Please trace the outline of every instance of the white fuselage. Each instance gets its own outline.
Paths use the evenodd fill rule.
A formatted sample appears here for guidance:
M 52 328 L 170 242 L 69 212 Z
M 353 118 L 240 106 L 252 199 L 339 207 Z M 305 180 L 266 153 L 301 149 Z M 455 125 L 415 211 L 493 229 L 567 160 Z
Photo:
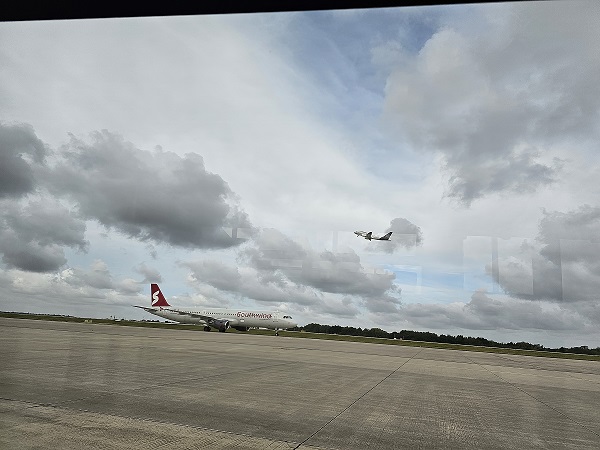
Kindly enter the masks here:
M 255 327 L 273 329 L 284 329 L 296 327 L 297 323 L 283 313 L 278 312 L 260 311 L 251 311 L 224 309 L 215 308 L 200 310 L 184 309 L 169 307 L 162 308 L 143 308 L 148 312 L 166 319 L 184 323 L 204 325 L 208 325 L 206 321 L 196 316 L 199 315 L 212 317 L 221 320 L 228 321 L 231 327 Z

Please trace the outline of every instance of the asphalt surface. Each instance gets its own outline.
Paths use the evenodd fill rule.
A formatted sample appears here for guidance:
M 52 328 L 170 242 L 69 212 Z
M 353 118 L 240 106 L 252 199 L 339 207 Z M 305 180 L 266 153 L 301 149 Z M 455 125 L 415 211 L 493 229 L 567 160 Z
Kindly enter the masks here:
M 491 448 L 506 449 L 541 448 L 600 449 L 600 362 L 557 359 L 411 347 L 227 333 L 140 328 L 0 318 L 0 449 L 54 448 L 59 449 L 191 449 L 195 448 L 228 449 L 474 449 Z

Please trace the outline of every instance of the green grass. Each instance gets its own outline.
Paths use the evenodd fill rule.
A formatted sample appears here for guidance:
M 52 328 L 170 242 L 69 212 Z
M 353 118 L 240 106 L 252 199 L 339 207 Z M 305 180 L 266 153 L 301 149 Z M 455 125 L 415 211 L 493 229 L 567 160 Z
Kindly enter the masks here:
M 528 350 L 453 344 L 420 341 L 398 340 L 383 338 L 325 334 L 300 331 L 279 331 L 279 335 L 287 337 L 369 343 L 374 344 L 395 345 L 456 350 L 494 353 L 543 357 L 600 361 L 600 356 L 594 355 Z M 52 315 L 0 312 L 0 317 L 69 322 L 103 324 L 140 327 L 174 329 L 205 332 L 200 326 L 169 323 L 87 318 L 83 318 L 68 316 L 56 316 Z M 274 335 L 274 330 L 255 329 L 244 332 L 231 329 L 227 333 L 242 333 L 257 335 Z

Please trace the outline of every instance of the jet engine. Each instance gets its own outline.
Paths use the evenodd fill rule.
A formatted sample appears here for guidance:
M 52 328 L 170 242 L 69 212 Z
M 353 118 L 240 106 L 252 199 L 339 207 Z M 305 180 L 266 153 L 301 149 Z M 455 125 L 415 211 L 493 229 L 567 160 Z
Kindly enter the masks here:
M 217 329 L 221 332 L 225 332 L 229 327 L 230 329 L 230 324 L 228 320 L 222 320 L 216 319 L 212 321 L 211 326 L 212 326 Z

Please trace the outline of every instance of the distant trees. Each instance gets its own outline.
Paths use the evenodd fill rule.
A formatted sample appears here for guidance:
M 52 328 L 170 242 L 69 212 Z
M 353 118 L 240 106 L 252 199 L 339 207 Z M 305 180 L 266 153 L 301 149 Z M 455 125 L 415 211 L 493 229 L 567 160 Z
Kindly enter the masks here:
M 431 332 L 427 332 L 404 330 L 397 332 L 387 332 L 379 328 L 366 329 L 333 325 L 323 325 L 315 323 L 311 323 L 303 327 L 298 327 L 294 330 L 317 333 L 371 337 L 429 342 L 491 347 L 508 348 L 528 350 L 552 351 L 556 352 L 600 355 L 600 346 L 592 350 L 586 346 L 573 347 L 569 348 L 562 347 L 555 349 L 551 348 L 547 348 L 539 344 L 532 344 L 525 341 L 502 343 L 480 337 L 471 337 L 460 335 L 455 336 L 442 334 L 441 335 Z

